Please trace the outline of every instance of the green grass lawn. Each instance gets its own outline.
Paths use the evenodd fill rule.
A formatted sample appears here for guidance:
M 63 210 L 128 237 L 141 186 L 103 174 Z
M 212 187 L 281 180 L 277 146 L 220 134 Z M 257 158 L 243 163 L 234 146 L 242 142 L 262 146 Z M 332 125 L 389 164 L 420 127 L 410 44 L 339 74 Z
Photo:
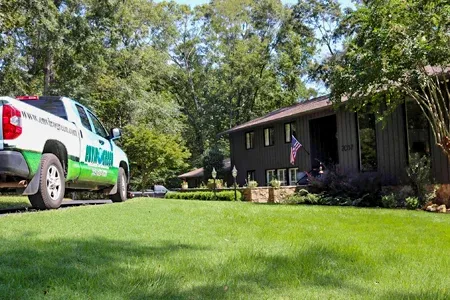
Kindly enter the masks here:
M 450 299 L 450 215 L 400 210 L 343 208 L 335 207 L 262 205 L 247 203 L 147 199 L 133 199 L 123 204 L 80 207 L 61 210 L 12 215 L 0 218 L 0 297 L 28 299 L 40 298 L 61 299 L 150 299 L 154 298 L 267 299 Z

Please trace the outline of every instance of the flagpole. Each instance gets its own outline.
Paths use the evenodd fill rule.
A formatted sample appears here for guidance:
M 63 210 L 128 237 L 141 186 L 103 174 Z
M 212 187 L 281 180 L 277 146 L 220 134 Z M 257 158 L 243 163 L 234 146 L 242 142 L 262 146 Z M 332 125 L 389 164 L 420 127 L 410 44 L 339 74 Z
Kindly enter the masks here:
M 309 155 L 311 154 L 303 147 L 302 147 L 305 152 Z

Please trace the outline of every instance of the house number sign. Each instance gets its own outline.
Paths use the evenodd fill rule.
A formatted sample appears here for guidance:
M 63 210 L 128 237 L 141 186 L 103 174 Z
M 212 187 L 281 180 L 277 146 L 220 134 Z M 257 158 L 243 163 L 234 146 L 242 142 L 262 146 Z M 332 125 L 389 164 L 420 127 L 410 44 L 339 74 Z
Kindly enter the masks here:
M 344 152 L 348 151 L 352 151 L 354 146 L 352 145 L 354 144 L 349 144 L 347 145 L 342 145 L 342 151 Z

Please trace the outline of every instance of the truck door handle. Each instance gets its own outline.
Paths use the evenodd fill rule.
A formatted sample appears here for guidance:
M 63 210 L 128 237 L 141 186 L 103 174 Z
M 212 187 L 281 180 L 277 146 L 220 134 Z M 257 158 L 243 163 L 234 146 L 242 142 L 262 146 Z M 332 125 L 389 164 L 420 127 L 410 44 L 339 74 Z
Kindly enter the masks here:
M 103 140 L 99 140 L 99 143 L 102 145 L 104 145 L 104 141 Z

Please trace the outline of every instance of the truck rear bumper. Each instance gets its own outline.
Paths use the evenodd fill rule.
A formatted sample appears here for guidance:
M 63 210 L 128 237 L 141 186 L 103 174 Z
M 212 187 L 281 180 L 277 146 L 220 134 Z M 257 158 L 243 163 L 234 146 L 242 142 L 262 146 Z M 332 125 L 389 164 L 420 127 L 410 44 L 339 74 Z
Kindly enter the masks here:
M 27 179 L 30 173 L 28 166 L 23 156 L 20 152 L 14 151 L 0 151 L 0 174 L 2 174 L 22 177 Z

